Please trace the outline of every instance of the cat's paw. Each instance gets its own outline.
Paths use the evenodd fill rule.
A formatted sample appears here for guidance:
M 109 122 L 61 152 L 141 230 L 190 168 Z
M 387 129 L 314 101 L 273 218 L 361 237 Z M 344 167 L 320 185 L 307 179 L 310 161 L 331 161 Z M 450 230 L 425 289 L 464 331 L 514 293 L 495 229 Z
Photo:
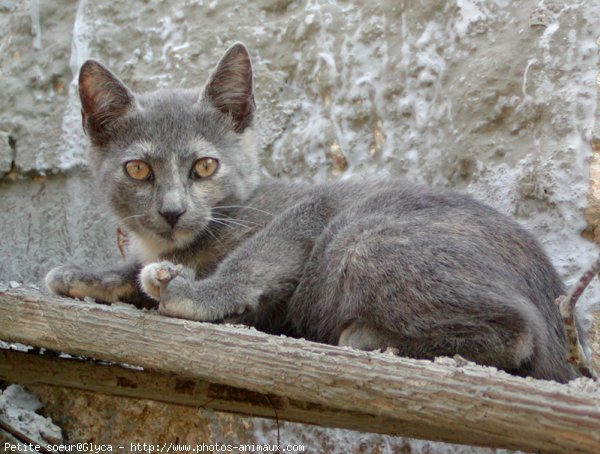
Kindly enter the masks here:
M 204 304 L 205 294 L 202 289 L 202 282 L 195 280 L 193 271 L 166 261 L 145 265 L 140 275 L 140 283 L 144 292 L 159 302 L 158 310 L 160 314 L 172 317 L 198 321 L 212 321 L 216 318 L 210 315 L 209 307 Z
M 135 289 L 134 283 L 123 279 L 118 273 L 112 272 L 88 270 L 72 265 L 64 265 L 53 269 L 46 275 L 45 280 L 46 287 L 53 293 L 58 295 L 81 299 L 89 297 L 101 302 L 112 303 L 120 300 L 123 296 L 131 294 Z
M 85 290 L 85 283 L 83 282 L 85 273 L 78 267 L 71 265 L 62 265 L 51 270 L 45 277 L 45 284 L 49 291 L 57 295 L 75 298 L 83 298 L 88 295 Z
M 161 290 L 166 289 L 169 283 L 181 273 L 183 269 L 183 265 L 176 265 L 167 261 L 152 263 L 143 268 L 140 274 L 140 284 L 143 291 L 149 296 L 157 301 L 161 301 Z
M 158 310 L 160 314 L 172 317 L 198 321 L 212 321 L 212 319 L 208 314 L 201 298 L 192 282 L 178 275 L 166 285 L 161 288 L 159 305 Z

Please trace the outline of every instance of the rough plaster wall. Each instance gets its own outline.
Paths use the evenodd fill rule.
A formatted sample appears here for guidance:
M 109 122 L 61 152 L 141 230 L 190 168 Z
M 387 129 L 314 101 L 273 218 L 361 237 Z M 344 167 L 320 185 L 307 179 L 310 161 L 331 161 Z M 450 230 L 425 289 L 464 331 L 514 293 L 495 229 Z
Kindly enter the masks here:
M 246 41 L 253 57 L 264 172 L 275 177 L 316 179 L 387 174 L 435 185 L 461 187 L 518 219 L 539 237 L 567 282 L 576 277 L 597 252 L 597 247 L 582 238 L 592 140 L 597 102 L 597 39 L 600 28 L 600 4 L 592 1 L 546 1 L 468 0 L 412 2 L 407 1 L 259 0 L 242 4 L 233 0 L 116 2 L 110 1 L 0 0 L 0 178 L 0 279 L 39 283 L 48 269 L 67 260 L 90 265 L 105 265 L 117 260 L 113 224 L 100 208 L 85 166 L 85 149 L 74 82 L 79 67 L 88 57 L 103 61 L 139 92 L 165 86 L 200 87 L 219 56 L 233 40 Z M 355 450 L 361 437 L 342 431 L 309 430 L 286 424 L 283 434 L 289 438 L 306 437 Z M 258 437 L 273 440 L 273 423 L 254 422 L 252 426 Z M 600 297 L 597 285 L 584 300 L 586 312 Z M 369 438 L 377 446 L 402 441 Z M 587 211 L 591 222 L 599 211 Z M 594 225 L 588 228 L 588 237 L 594 237 Z M 436 445 L 435 453 L 449 448 Z

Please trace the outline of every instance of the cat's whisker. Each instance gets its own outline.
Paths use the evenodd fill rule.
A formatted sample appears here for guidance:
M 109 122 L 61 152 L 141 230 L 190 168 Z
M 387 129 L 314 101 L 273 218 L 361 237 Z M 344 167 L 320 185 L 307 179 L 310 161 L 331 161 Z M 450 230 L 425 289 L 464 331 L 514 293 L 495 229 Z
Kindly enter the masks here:
M 233 208 L 248 209 L 263 213 L 271 216 L 275 216 L 273 214 L 267 211 L 250 206 L 244 205 L 231 205 L 227 206 L 216 206 L 211 208 L 214 209 L 224 209 Z
M 226 247 L 218 237 L 218 236 L 213 233 L 210 227 L 210 225 L 207 225 L 204 229 L 212 238 L 220 244 L 222 248 L 226 249 Z
M 99 211 L 98 216 L 102 222 L 107 222 L 105 223 L 111 224 L 115 223 L 119 225 L 123 223 L 132 218 L 143 218 L 147 217 L 147 214 L 140 214 L 132 215 L 121 218 L 115 219 L 115 216 L 111 213 L 107 211 Z
M 233 221 L 229 219 L 211 218 L 211 220 L 218 224 L 220 224 L 232 230 L 237 230 L 235 229 L 241 228 L 250 230 L 254 228 L 253 226 L 244 224 L 242 223 Z
M 219 213 L 219 216 L 225 216 L 226 219 L 222 218 L 212 218 L 214 219 L 218 219 L 224 221 L 229 221 L 229 220 L 233 221 L 237 221 L 239 222 L 257 226 L 262 227 L 264 226 L 264 224 L 244 219 L 236 218 L 231 217 L 221 213 Z
M 235 229 L 235 227 L 234 226 L 216 219 L 212 218 L 209 220 L 218 224 L 222 225 L 231 229 Z
M 261 227 L 264 225 L 255 222 L 238 219 L 231 218 L 227 219 L 223 218 L 216 218 L 212 217 L 211 219 L 215 221 L 221 221 L 221 223 L 226 223 L 231 224 L 250 229 L 253 225 Z
M 144 214 L 135 214 L 137 215 L 132 215 L 122 218 L 117 221 L 119 223 L 121 223 L 127 220 L 135 218 L 142 218 L 147 216 Z

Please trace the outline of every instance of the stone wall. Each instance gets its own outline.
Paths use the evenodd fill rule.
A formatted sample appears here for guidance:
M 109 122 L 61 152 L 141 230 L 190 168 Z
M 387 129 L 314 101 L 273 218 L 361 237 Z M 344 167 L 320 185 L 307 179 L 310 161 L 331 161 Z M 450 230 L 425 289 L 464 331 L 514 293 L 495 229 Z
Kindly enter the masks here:
M 119 260 L 114 238 L 114 222 L 102 208 L 101 191 L 95 190 L 87 169 L 75 82 L 78 68 L 88 57 L 103 61 L 137 92 L 167 86 L 200 87 L 221 53 L 235 40 L 245 41 L 254 63 L 264 174 L 278 178 L 319 180 L 384 174 L 435 185 L 460 187 L 518 219 L 542 241 L 565 280 L 573 280 L 598 251 L 586 238 L 600 240 L 600 128 L 597 121 L 599 4 L 569 0 L 509 1 L 505 0 L 405 1 L 278 0 L 136 1 L 0 0 L 0 235 L 0 281 L 40 283 L 47 269 L 66 261 L 99 266 Z M 175 437 L 184 429 L 180 420 L 191 422 L 196 439 L 272 440 L 276 435 L 274 423 L 205 413 L 147 402 L 129 402 L 62 390 L 37 389 L 49 412 L 66 430 L 67 439 L 126 439 L 127 432 L 164 438 Z M 392 450 L 443 452 L 451 449 L 443 445 L 408 444 L 401 440 L 285 424 L 281 438 L 308 440 L 328 452 L 386 452 Z M 589 322 L 592 304 L 600 298 L 597 285 L 588 292 L 582 306 Z
M 588 226 L 585 236 L 596 243 L 600 244 L 600 115 L 597 114 L 596 116 L 591 143 L 593 153 L 590 162 L 588 205 L 586 209 L 586 217 L 588 222 Z M 598 73 L 596 80 L 598 105 L 600 105 L 600 73 Z M 600 37 L 597 38 L 597 44 L 600 48 Z

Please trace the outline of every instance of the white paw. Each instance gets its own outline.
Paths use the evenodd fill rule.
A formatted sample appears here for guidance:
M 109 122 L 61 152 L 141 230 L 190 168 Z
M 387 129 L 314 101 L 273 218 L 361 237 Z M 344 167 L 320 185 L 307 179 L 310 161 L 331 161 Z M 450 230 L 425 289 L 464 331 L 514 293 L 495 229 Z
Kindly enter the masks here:
M 68 289 L 65 285 L 64 279 L 62 278 L 63 272 L 61 267 L 57 267 L 48 272 L 45 278 L 45 284 L 49 291 L 57 295 L 68 295 Z
M 183 269 L 183 265 L 176 265 L 167 261 L 153 263 L 148 265 L 143 268 L 140 274 L 140 284 L 144 292 L 153 299 L 160 301 L 161 293 L 173 279 L 179 275 Z
M 85 274 L 77 267 L 69 265 L 63 265 L 58 267 L 57 267 L 48 272 L 45 278 L 45 286 L 54 294 L 62 296 L 68 296 L 74 298 L 82 298 L 90 293 L 88 286 L 81 280 Z

